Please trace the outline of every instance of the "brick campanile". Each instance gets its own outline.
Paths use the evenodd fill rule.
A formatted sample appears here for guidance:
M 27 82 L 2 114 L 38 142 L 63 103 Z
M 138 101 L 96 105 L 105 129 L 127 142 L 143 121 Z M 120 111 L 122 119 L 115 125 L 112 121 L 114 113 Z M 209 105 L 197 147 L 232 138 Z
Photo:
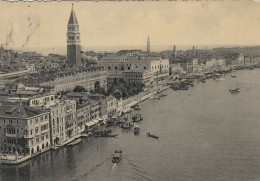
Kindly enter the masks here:
M 80 66 L 81 62 L 81 53 L 80 38 L 79 25 L 73 8 L 73 4 L 72 3 L 72 8 L 69 20 L 67 27 L 67 62 L 69 66 Z

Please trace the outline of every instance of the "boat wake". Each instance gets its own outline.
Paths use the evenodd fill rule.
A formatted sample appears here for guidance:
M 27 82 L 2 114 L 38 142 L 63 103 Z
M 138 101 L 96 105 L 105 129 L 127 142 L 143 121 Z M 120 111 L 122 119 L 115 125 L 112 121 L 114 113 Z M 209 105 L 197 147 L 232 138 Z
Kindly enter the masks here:
M 214 80 L 220 80 L 218 81 L 226 80 L 222 78 L 219 78 Z
M 117 166 L 118 168 L 117 163 L 113 163 L 112 170 L 113 173 L 117 168 Z
M 141 167 L 133 162 L 132 163 L 129 159 L 129 163 L 127 164 L 129 164 L 131 168 L 134 173 L 135 180 L 151 180 L 153 179 L 149 176 L 148 172 L 144 171 Z

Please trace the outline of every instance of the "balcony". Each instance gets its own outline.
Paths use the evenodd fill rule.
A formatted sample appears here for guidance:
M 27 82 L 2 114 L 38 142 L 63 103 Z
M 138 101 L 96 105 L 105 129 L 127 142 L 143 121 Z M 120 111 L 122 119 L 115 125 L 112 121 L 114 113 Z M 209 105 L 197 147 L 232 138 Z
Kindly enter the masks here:
M 10 137 L 14 138 L 18 135 L 14 134 L 10 134 L 6 133 L 5 135 L 6 137 Z
M 33 135 L 31 135 L 27 134 L 29 135 L 24 135 L 24 138 L 28 139 L 33 138 Z

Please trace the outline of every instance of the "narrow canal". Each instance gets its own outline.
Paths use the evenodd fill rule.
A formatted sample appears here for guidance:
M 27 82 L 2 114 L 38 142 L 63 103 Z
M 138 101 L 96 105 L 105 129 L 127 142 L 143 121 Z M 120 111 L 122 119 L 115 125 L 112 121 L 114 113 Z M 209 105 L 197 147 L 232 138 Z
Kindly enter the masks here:
M 192 88 L 186 91 L 178 91 L 168 90 L 164 93 L 169 95 L 158 100 L 148 100 L 142 103 L 143 121 L 138 123 L 141 130 L 140 135 L 134 135 L 133 130 L 123 130 L 118 127 L 113 127 L 113 133 L 120 135 L 116 138 L 84 138 L 81 143 L 72 147 L 65 147 L 56 151 L 50 151 L 38 157 L 16 166 L 0 165 L 0 180 L 68 180 L 129 181 L 136 180 L 140 181 L 187 180 L 199 181 L 204 180 L 244 180 L 260 180 L 260 113 L 259 109 L 260 95 L 260 83 L 259 79 L 260 69 L 236 71 L 232 73 L 238 77 L 232 78 L 228 74 L 221 80 L 209 80 L 205 83 L 198 83 Z M 115 165 L 111 161 L 113 152 L 117 149 L 122 149 L 124 153 L 121 162 Z M 149 131 L 160 136 L 159 140 L 147 137 L 145 133 Z M 240 87 L 241 93 L 231 95 L 228 89 Z

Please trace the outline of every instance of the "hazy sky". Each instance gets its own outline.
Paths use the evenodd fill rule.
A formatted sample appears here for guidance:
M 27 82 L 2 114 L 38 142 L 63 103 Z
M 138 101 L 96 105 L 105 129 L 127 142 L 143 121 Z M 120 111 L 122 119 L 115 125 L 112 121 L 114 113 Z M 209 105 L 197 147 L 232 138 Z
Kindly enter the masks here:
M 150 2 L 74 2 L 74 7 L 78 21 L 80 25 L 81 39 L 81 45 L 84 47 L 127 46 L 145 46 L 147 37 L 149 34 L 151 42 L 151 47 L 163 45 L 235 45 L 260 45 L 260 3 L 254 3 L 244 0 L 238 1 L 196 2 L 168 2 L 170 1 Z M 28 3 L 22 2 L 16 3 L 0 2 L 0 42 L 5 43 L 8 35 L 13 26 L 13 36 L 8 38 L 10 47 L 20 48 L 41 47 L 45 48 L 60 47 L 66 47 L 66 30 L 71 8 L 71 2 L 38 2 Z

